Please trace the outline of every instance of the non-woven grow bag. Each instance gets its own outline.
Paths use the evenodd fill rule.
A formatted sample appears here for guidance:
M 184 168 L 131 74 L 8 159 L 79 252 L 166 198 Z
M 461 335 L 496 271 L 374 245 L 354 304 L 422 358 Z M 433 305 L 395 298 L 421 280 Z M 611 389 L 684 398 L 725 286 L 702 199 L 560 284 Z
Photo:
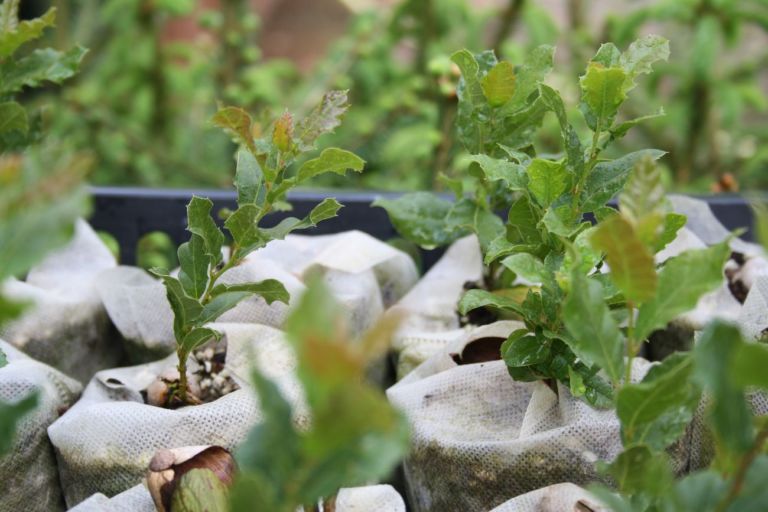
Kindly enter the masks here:
M 381 315 L 382 311 L 406 293 L 418 278 L 415 264 L 408 255 L 362 232 L 351 231 L 339 234 L 313 237 L 309 236 L 290 235 L 283 241 L 274 241 L 249 256 L 243 264 L 228 271 L 221 278 L 221 283 L 253 282 L 271 278 L 280 280 L 291 295 L 290 306 L 277 302 L 269 305 L 260 297 L 248 299 L 223 315 L 219 321 L 231 323 L 253 323 L 281 327 L 290 309 L 305 289 L 304 280 L 311 272 L 321 273 L 334 296 L 344 305 L 352 332 L 356 334 L 365 331 Z M 100 277 L 99 291 L 111 318 L 129 344 L 128 349 L 138 360 L 165 355 L 174 349 L 172 313 L 166 299 L 165 290 L 161 283 L 142 270 L 132 267 L 121 267 L 103 273 Z
M 495 508 L 490 512 L 610 512 L 610 509 L 601 504 L 598 500 L 584 489 L 571 483 L 560 483 L 530 492 L 512 499 Z
M 118 364 L 122 354 L 118 335 L 114 331 L 95 287 L 97 274 L 116 266 L 115 258 L 87 223 L 81 220 L 76 223 L 74 238 L 67 246 L 51 254 L 29 272 L 24 281 L 12 279 L 3 284 L 3 293 L 9 298 L 30 303 L 31 307 L 18 319 L 0 329 L 0 337 L 39 361 L 46 363 L 83 382 L 87 382 L 96 371 Z
M 67 504 L 72 507 L 95 493 L 113 496 L 138 484 L 145 475 L 149 462 L 158 449 L 200 445 L 215 445 L 231 449 L 246 436 L 253 424 L 261 418 L 258 400 L 249 384 L 249 374 L 253 364 L 257 364 L 263 373 L 277 384 L 283 394 L 294 406 L 299 422 L 304 408 L 300 385 L 295 375 L 295 357 L 282 332 L 268 326 L 248 324 L 211 324 L 225 335 L 226 351 L 225 367 L 241 388 L 211 402 L 172 410 L 146 404 L 141 393 L 163 370 L 176 366 L 176 354 L 158 362 L 132 367 L 101 371 L 95 375 L 84 391 L 81 400 L 47 430 L 56 450 L 62 486 Z M 189 372 L 195 373 L 198 364 L 190 357 Z
M 386 485 L 374 485 L 362 487 L 340 489 L 336 499 L 335 512 L 405 512 L 406 508 L 402 498 L 393 487 Z M 155 507 L 149 492 L 143 484 L 140 484 L 110 499 L 102 494 L 95 494 L 72 509 L 71 512 L 155 512 Z
M 391 309 L 404 315 L 404 321 L 393 340 L 398 376 L 400 379 L 448 343 L 463 336 L 466 330 L 460 326 L 457 305 L 465 289 L 466 283 L 478 283 L 483 277 L 482 257 L 479 244 L 475 236 L 468 236 L 457 241 L 450 246 L 442 257 L 402 299 Z
M 60 415 L 76 401 L 83 387 L 79 383 L 47 365 L 34 360 L 0 339 L 0 348 L 7 356 L 8 364 L 0 369 L 0 402 L 15 403 L 37 392 L 37 407 L 18 423 L 16 435 L 8 453 L 0 461 L 0 512 L 17 512 L 23 510 L 56 511 L 65 509 L 54 452 L 46 430 Z
M 411 425 L 411 451 L 404 463 L 405 477 L 411 505 L 416 512 L 455 510 L 485 512 L 513 497 L 564 481 L 581 485 L 601 479 L 595 467 L 596 460 L 611 461 L 622 451 L 619 422 L 614 410 L 599 410 L 572 396 L 568 388 L 557 383 L 556 391 L 544 382 L 516 382 L 510 377 L 504 361 L 464 364 L 456 363 L 467 355 L 467 347 L 477 340 L 504 339 L 521 325 L 517 322 L 498 322 L 472 330 L 464 339 L 454 342 L 432 357 L 387 391 L 389 400 L 405 413 Z M 651 365 L 646 361 L 635 358 L 632 372 L 633 380 L 640 379 Z M 677 467 L 685 466 L 685 454 L 680 453 Z

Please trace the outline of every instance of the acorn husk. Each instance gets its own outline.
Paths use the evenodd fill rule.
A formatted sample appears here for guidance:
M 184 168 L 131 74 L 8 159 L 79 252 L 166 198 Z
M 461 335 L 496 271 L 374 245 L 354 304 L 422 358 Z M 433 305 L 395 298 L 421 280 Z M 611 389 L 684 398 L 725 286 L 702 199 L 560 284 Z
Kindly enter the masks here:
M 237 469 L 236 462 L 229 451 L 219 446 L 194 446 L 179 448 L 158 450 L 151 460 L 147 477 L 147 486 L 156 508 L 160 512 L 170 512 L 173 496 L 183 475 L 193 469 L 198 468 L 211 470 L 226 487 L 231 486 Z

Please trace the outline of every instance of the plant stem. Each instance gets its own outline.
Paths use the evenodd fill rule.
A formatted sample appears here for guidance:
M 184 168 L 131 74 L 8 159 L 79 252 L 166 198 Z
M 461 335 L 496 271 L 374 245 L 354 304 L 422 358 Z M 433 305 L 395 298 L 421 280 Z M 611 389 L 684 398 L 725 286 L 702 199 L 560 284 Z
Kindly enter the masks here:
M 510 0 L 502 14 L 498 31 L 494 39 L 493 46 L 494 51 L 498 58 L 501 54 L 502 45 L 510 35 L 517 24 L 518 21 L 526 0 Z
M 718 512 L 725 512 L 730 505 L 739 495 L 743 486 L 746 475 L 755 458 L 761 453 L 763 446 L 768 438 L 768 425 L 759 432 L 753 445 L 749 451 L 745 454 L 740 463 L 728 494 L 724 500 L 719 504 L 716 510 Z
M 627 385 L 631 383 L 631 377 L 632 363 L 637 351 L 637 347 L 635 346 L 634 331 L 634 311 L 635 309 L 633 303 L 628 301 L 627 304 L 628 314 L 629 312 L 627 331 L 627 360 L 625 370 L 625 380 L 624 385 Z
M 186 362 L 187 364 L 187 355 L 185 351 L 180 348 L 177 351 L 178 364 L 177 368 L 179 372 L 179 380 L 178 389 L 179 397 L 182 403 L 187 403 L 187 392 L 188 388 L 187 369 Z

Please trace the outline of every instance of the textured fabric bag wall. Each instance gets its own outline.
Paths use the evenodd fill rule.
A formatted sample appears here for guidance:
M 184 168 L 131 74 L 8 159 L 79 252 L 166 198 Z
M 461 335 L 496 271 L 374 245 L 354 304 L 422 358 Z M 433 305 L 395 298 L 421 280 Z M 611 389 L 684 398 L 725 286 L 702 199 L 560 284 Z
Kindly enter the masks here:
M 216 445 L 231 449 L 244 438 L 251 426 L 261 418 L 258 402 L 248 383 L 251 364 L 258 364 L 263 373 L 275 381 L 297 411 L 304 410 L 299 384 L 295 374 L 295 359 L 291 348 L 280 331 L 267 326 L 243 324 L 212 324 L 215 328 L 226 334 L 227 349 L 225 366 L 242 388 L 209 403 L 172 410 L 145 404 L 141 393 L 164 369 L 176 366 L 175 354 L 161 361 L 134 367 L 102 371 L 96 374 L 86 388 L 80 401 L 49 428 L 48 433 L 57 453 L 61 481 L 67 504 L 73 506 L 95 493 L 113 496 L 139 483 L 145 475 L 150 459 L 158 449 L 198 445 Z M 198 365 L 190 358 L 189 370 L 192 374 Z
M 602 512 L 610 512 L 610 509 L 606 507 L 584 489 L 571 483 L 562 483 L 553 485 L 527 493 L 512 499 L 495 508 L 490 512 L 577 512 L 581 511 Z
M 371 486 L 341 489 L 337 496 L 335 512 L 405 512 L 406 508 L 402 498 L 393 487 L 386 485 L 375 485 Z M 140 484 L 110 499 L 102 494 L 95 494 L 69 511 L 71 512 L 155 512 L 155 507 L 149 492 L 143 484 Z
M 23 354 L 4 341 L 0 340 L 0 348 L 7 356 L 9 363 L 0 369 L 0 401 L 15 403 L 38 391 L 38 406 L 20 421 L 14 442 L 6 456 L 0 462 L 0 512 L 37 511 L 51 511 L 64 510 L 64 504 L 54 452 L 45 429 L 58 418 L 60 414 L 74 403 L 83 388 L 79 383 L 58 371 Z
M 280 280 L 291 295 L 290 304 L 294 304 L 305 288 L 304 281 L 310 272 L 320 272 L 338 300 L 345 306 L 353 333 L 360 333 L 369 327 L 382 312 L 410 289 L 418 278 L 416 266 L 408 255 L 362 232 L 352 231 L 339 234 L 315 237 L 292 235 L 281 241 L 273 241 L 266 247 L 250 255 L 243 264 L 228 271 L 221 279 L 224 283 L 256 281 L 272 278 Z M 148 360 L 168 354 L 173 350 L 172 314 L 161 283 L 142 270 L 130 267 L 121 267 L 103 273 L 100 277 L 99 292 L 112 320 L 129 343 L 128 350 L 137 360 Z M 245 301 L 223 315 L 219 321 L 231 323 L 254 323 L 281 327 L 291 307 L 277 302 L 269 305 L 261 298 L 255 297 Z
M 32 303 L 32 307 L 19 319 L 0 329 L 0 336 L 35 359 L 50 365 L 83 382 L 87 382 L 96 371 L 113 366 L 119 362 L 122 353 L 119 338 L 113 330 L 95 287 L 96 276 L 102 271 L 117 266 L 114 257 L 86 222 L 80 220 L 76 223 L 74 239 L 67 246 L 53 253 L 29 272 L 25 281 L 10 280 L 4 284 L 4 292 L 11 298 Z
M 398 378 L 405 376 L 414 368 L 452 341 L 464 336 L 465 329 L 460 328 L 457 312 L 457 305 L 464 291 L 464 285 L 468 282 L 476 282 L 482 279 L 483 272 L 482 257 L 476 236 L 469 236 L 459 240 L 450 246 L 442 257 L 404 297 L 390 309 L 405 314 L 405 320 L 394 339 L 394 349 L 396 353 Z
M 411 453 L 404 463 L 405 474 L 411 505 L 416 512 L 431 512 L 453 510 L 485 512 L 513 497 L 553 484 L 569 481 L 582 485 L 599 479 L 594 463 L 598 460 L 611 461 L 621 452 L 620 425 L 613 410 L 596 410 L 583 401 L 573 397 L 567 388 L 558 384 L 556 392 L 544 382 L 517 382 L 511 379 L 503 361 L 458 365 L 451 354 L 461 354 L 464 346 L 475 340 L 486 338 L 505 338 L 521 325 L 517 322 L 497 322 L 474 330 L 436 354 L 386 392 L 390 401 L 408 416 L 412 429 Z M 650 365 L 644 360 L 634 360 L 633 377 L 639 380 Z

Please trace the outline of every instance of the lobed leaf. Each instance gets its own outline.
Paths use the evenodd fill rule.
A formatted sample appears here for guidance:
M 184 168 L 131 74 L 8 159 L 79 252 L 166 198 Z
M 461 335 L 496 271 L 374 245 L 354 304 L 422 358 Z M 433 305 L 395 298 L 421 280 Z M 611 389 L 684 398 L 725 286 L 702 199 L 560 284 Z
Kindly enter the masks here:
M 0 75 L 2 79 L 0 83 L 0 95 L 6 95 L 20 91 L 25 87 L 34 87 L 46 82 L 60 83 L 74 75 L 77 71 L 83 58 L 87 52 L 84 48 L 76 47 L 65 52 L 57 51 L 49 48 L 36 50 L 27 56 L 16 61 L 10 60 L 0 62 Z
M 197 299 L 201 299 L 208 285 L 209 277 L 209 271 L 211 263 L 211 257 L 206 254 L 205 243 L 201 237 L 193 234 L 189 241 L 179 246 L 177 253 L 180 265 L 178 277 L 186 293 L 191 297 Z
M 224 236 L 211 216 L 211 211 L 214 204 L 209 199 L 193 196 L 187 207 L 187 215 L 188 225 L 187 230 L 201 238 L 203 242 L 205 253 L 210 259 L 213 266 L 217 265 L 222 259 L 222 254 L 221 250 L 224 242 Z
M 239 207 L 250 204 L 254 204 L 258 206 L 262 205 L 265 199 L 264 180 L 264 174 L 260 165 L 252 153 L 240 150 L 237 154 L 237 159 L 236 174 L 234 183 L 237 190 L 238 196 L 237 202 Z
M 174 320 L 173 327 L 176 340 L 183 340 L 192 324 L 200 317 L 203 307 L 197 300 L 186 295 L 184 288 L 179 280 L 169 275 L 165 269 L 154 268 L 149 271 L 161 279 L 165 285 L 167 298 L 172 310 L 174 314 Z
M 319 157 L 304 162 L 299 169 L 297 174 L 298 182 L 301 182 L 324 173 L 330 172 L 343 175 L 350 169 L 356 172 L 362 172 L 365 162 L 354 153 L 336 148 L 328 148 L 323 150 Z
M 8 57 L 14 53 L 20 46 L 30 41 L 40 38 L 46 28 L 54 26 L 56 15 L 56 7 L 51 7 L 41 17 L 30 20 L 26 20 L 19 22 L 14 22 L 12 27 L 9 19 L 0 31 L 0 60 Z M 14 3 L 9 0 L 7 3 Z
M 245 145 L 254 156 L 258 152 L 253 139 L 253 135 L 251 129 L 253 122 L 250 115 L 244 110 L 240 108 L 229 106 L 221 109 L 213 116 L 212 120 L 213 124 L 221 128 L 228 133 L 235 143 Z
M 316 141 L 321 135 L 332 132 L 337 127 L 341 124 L 341 118 L 349 107 L 348 100 L 348 91 L 342 90 L 337 90 L 326 93 L 316 107 L 301 121 L 297 125 L 294 136 L 298 142 L 300 151 L 307 151 L 313 149 Z
M 507 116 L 518 110 L 527 103 L 529 98 L 537 89 L 551 71 L 553 67 L 555 47 L 549 45 L 541 45 L 534 49 L 527 55 L 523 64 L 516 74 L 516 81 L 514 95 L 500 110 L 499 114 L 502 116 Z
M 311 210 L 310 214 L 304 218 L 300 219 L 293 217 L 289 217 L 281 221 L 277 226 L 270 228 L 259 229 L 258 232 L 264 240 L 283 239 L 293 231 L 314 227 L 320 222 L 336 216 L 342 205 L 332 198 L 326 198 Z
M 479 240 L 481 247 L 484 250 L 490 245 L 491 241 L 504 234 L 504 223 L 494 212 L 490 211 L 482 205 L 469 199 L 464 198 L 459 200 L 453 205 L 445 219 L 445 225 L 447 230 L 452 233 L 472 232 L 476 234 Z

